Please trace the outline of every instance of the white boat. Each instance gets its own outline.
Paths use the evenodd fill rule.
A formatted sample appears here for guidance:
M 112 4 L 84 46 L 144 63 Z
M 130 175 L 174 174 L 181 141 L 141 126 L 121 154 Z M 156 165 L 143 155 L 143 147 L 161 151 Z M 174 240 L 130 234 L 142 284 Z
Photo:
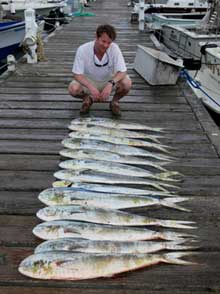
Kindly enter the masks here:
M 3 61 L 7 56 L 8 55 L 13 53 L 19 46 L 22 42 L 24 38 L 25 34 L 25 22 L 20 20 L 21 21 L 5 20 L 1 20 L 0 23 L 0 61 Z
M 188 13 L 165 13 L 167 14 L 160 13 L 156 13 L 146 14 L 145 17 L 146 25 L 149 29 L 153 30 L 158 29 L 156 30 L 161 29 L 161 26 L 165 24 L 170 25 L 177 25 L 185 28 L 190 27 L 195 27 L 202 24 L 206 22 L 207 17 L 205 12 L 190 12 Z
M 208 8 L 208 2 L 205 0 L 168 0 L 164 2 L 166 3 L 148 4 L 144 4 L 144 7 L 145 13 L 178 13 L 197 12 L 205 12 Z M 139 8 L 140 4 L 139 3 L 135 3 L 134 8 L 134 13 L 138 13 Z
M 62 8 L 66 5 L 66 1 L 62 0 L 49 0 L 51 1 L 45 0 L 35 0 L 31 2 L 31 7 L 36 10 L 36 13 L 40 15 L 47 16 L 50 11 L 57 8 Z M 0 4 L 1 4 L 5 13 L 10 13 L 15 14 L 18 16 L 24 16 L 24 11 L 30 4 L 29 5 L 30 2 L 25 0 L 0 0 Z
M 200 29 L 198 28 L 186 28 L 178 26 L 164 25 L 163 24 L 162 29 L 161 41 L 165 44 L 165 46 L 168 48 L 175 54 L 184 58 L 191 58 L 199 60 L 201 57 L 201 51 L 200 53 L 201 48 L 200 44 L 205 42 L 209 43 L 211 42 L 215 42 L 220 39 L 220 34 L 216 34 L 216 30 L 209 30 L 205 27 Z
M 203 52 L 202 59 L 202 65 L 200 70 L 195 72 L 189 71 L 188 73 L 184 72 L 186 78 L 189 84 L 196 95 L 208 108 L 217 113 L 220 114 L 220 42 L 218 43 L 214 44 L 205 45 L 201 47 Z
M 211 12 L 208 23 L 206 25 L 195 28 L 185 28 L 177 26 L 162 25 L 162 40 L 166 47 L 177 56 L 181 57 L 185 60 L 184 63 L 185 67 L 190 71 L 188 72 L 184 71 L 184 75 L 197 97 L 203 101 L 205 105 L 215 112 L 220 114 L 220 38 L 220 2 L 217 0 L 212 3 Z M 195 64 L 198 68 L 194 68 Z

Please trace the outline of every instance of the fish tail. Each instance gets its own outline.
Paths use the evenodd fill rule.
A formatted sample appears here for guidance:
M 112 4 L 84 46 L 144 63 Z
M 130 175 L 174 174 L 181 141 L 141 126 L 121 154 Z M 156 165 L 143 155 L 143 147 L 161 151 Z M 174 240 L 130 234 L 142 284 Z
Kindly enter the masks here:
M 144 138 L 149 139 L 154 142 L 160 144 L 160 140 L 157 138 L 161 138 L 164 136 L 160 136 L 150 135 L 152 136 L 146 135 L 146 137 Z
M 167 198 L 169 197 L 162 199 L 160 202 L 162 205 L 168 207 L 183 211 L 190 212 L 190 210 L 183 207 L 175 204 L 176 203 L 181 202 L 187 200 L 188 200 L 188 198 L 180 197 L 175 197 L 169 198 L 171 197 Z
M 197 227 L 193 226 L 188 225 L 195 223 L 191 221 L 186 221 L 170 220 L 159 220 L 158 224 L 164 227 L 180 228 L 189 229 L 194 229 Z
M 156 163 L 158 164 L 151 163 L 151 166 L 155 168 L 164 172 L 165 172 L 169 171 L 165 168 L 161 166 L 165 165 L 166 164 L 158 163 L 160 164 Z
M 159 184 L 155 183 L 150 184 L 155 188 L 159 190 L 160 191 L 167 193 L 168 193 L 170 192 Z
M 165 244 L 165 249 L 170 250 L 191 250 L 199 248 L 196 246 L 182 245 L 180 244 L 185 242 L 181 240 L 180 241 L 168 242 L 164 242 Z
M 160 182 L 160 184 L 158 185 L 170 188 L 174 188 L 179 190 L 181 188 L 175 185 L 173 185 L 166 183 Z
M 166 145 L 153 144 L 155 145 L 153 147 L 164 152 L 165 153 L 170 154 L 171 152 L 166 149 L 170 147 Z
M 196 238 L 196 236 L 192 234 L 183 233 L 179 233 L 170 231 L 165 231 L 167 232 L 161 232 L 160 234 L 160 238 L 164 240 L 181 241 L 185 241 L 187 237 L 188 238 Z
M 156 178 L 160 180 L 166 181 L 179 182 L 182 180 L 180 179 L 174 179 L 169 177 L 176 176 L 180 176 L 180 174 L 178 172 L 174 171 L 167 171 L 165 172 L 156 174 L 155 177 Z
M 163 262 L 172 264 L 187 265 L 191 265 L 196 264 L 198 263 L 182 260 L 181 258 L 185 256 L 189 256 L 190 255 L 195 254 L 195 252 L 173 252 L 171 253 L 167 253 L 162 255 Z
M 156 132 L 160 132 L 158 133 L 162 132 L 160 133 L 167 132 L 163 129 L 165 128 L 151 128 L 150 130 Z

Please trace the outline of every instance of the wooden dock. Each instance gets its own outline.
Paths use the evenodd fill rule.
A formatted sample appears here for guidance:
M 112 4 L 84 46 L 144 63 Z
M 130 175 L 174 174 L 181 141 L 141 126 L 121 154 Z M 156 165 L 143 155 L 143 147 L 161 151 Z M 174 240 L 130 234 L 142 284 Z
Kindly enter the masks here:
M 71 22 L 55 32 L 45 45 L 45 51 L 48 61 L 33 65 L 18 63 L 17 72 L 0 83 L 0 230 L 0 294 L 7 294 L 104 294 L 136 294 L 220 293 L 220 159 L 220 133 L 202 104 L 193 94 L 185 82 L 181 80 L 176 86 L 149 86 L 132 68 L 137 44 L 153 46 L 147 33 L 139 33 L 137 25 L 130 25 L 130 10 L 127 6 L 127 0 L 97 0 L 87 10 L 95 12 L 96 17 L 74 17 Z M 58 170 L 58 164 L 60 160 L 59 151 L 62 147 L 60 142 L 68 133 L 67 127 L 71 119 L 78 117 L 81 100 L 69 97 L 67 90 L 68 84 L 71 80 L 71 70 L 74 54 L 79 45 L 94 38 L 97 25 L 107 21 L 115 26 L 118 32 L 117 42 L 123 51 L 128 67 L 129 74 L 133 81 L 133 87 L 129 95 L 122 100 L 121 106 L 124 119 L 145 123 L 151 126 L 162 127 L 169 130 L 162 142 L 176 148 L 172 154 L 179 159 L 170 165 L 169 169 L 179 171 L 185 175 L 184 180 L 181 184 L 180 194 L 191 198 L 184 206 L 191 209 L 190 213 L 175 211 L 163 208 L 150 210 L 146 213 L 155 217 L 196 221 L 198 228 L 189 232 L 198 236 L 199 249 L 187 259 L 199 263 L 191 266 L 160 265 L 120 275 L 115 278 L 68 282 L 33 280 L 19 274 L 18 266 L 22 259 L 31 254 L 33 250 L 41 241 L 34 237 L 32 230 L 35 225 L 40 222 L 35 216 L 36 211 L 43 206 L 37 198 L 39 192 L 51 186 L 54 180 L 53 173 Z M 109 103 L 93 104 L 91 115 L 110 117 Z M 146 214 L 145 209 L 135 209 L 141 214 Z

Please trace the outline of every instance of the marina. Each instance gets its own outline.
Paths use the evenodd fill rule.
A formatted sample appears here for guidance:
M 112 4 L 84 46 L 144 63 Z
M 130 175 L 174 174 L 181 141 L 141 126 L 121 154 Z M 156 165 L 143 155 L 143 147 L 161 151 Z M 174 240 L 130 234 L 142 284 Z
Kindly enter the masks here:
M 108 293 L 130 294 L 136 293 L 168 294 L 193 293 L 204 294 L 220 292 L 220 237 L 219 233 L 220 221 L 219 217 L 220 207 L 220 130 L 210 116 L 201 100 L 197 98 L 185 80 L 181 77 L 172 85 L 150 85 L 133 68 L 138 45 L 155 49 L 149 32 L 140 32 L 137 24 L 130 22 L 132 7 L 128 7 L 128 0 L 111 1 L 107 0 L 98 0 L 90 3 L 85 12 L 91 12 L 92 16 L 72 17 L 70 22 L 56 29 L 44 42 L 44 53 L 47 60 L 27 65 L 22 58 L 16 65 L 16 71 L 11 73 L 6 72 L 0 78 L 0 241 L 0 294 L 49 294 Z M 58 171 L 61 158 L 60 152 L 64 147 L 61 142 L 68 136 L 71 121 L 78 118 L 82 100 L 71 97 L 68 93 L 68 86 L 73 77 L 71 71 L 74 56 L 79 45 L 94 39 L 96 26 L 107 22 L 116 27 L 117 33 L 116 41 L 124 55 L 129 75 L 133 82 L 132 89 L 120 102 L 123 117 L 119 120 L 148 125 L 153 128 L 161 128 L 166 129 L 160 143 L 171 147 L 169 156 L 176 158 L 165 167 L 171 171 L 177 171 L 183 175 L 183 180 L 177 183 L 180 188 L 177 195 L 190 198 L 182 205 L 191 212 L 170 209 L 165 206 L 148 209 L 143 207 L 129 208 L 129 212 L 157 219 L 172 219 L 192 222 L 196 222 L 196 229 L 186 232 L 195 235 L 197 249 L 183 259 L 195 263 L 190 265 L 161 264 L 121 274 L 113 278 L 103 278 L 80 281 L 31 279 L 18 272 L 19 265 L 23 259 L 33 254 L 35 249 L 42 241 L 32 233 L 33 228 L 42 223 L 35 214 L 45 206 L 39 201 L 38 196 L 43 190 L 50 188 L 55 180 L 54 173 Z M 92 104 L 89 117 L 113 118 L 109 108 L 109 101 Z M 130 185 L 137 189 L 146 189 L 145 185 Z M 187 230 L 174 229 L 179 234 Z

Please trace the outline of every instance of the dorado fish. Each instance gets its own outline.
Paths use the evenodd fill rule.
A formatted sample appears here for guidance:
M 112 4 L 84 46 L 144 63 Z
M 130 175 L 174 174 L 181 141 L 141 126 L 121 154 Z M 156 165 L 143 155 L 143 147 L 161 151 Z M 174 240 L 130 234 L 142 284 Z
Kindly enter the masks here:
M 101 159 L 105 161 L 106 161 L 129 164 L 142 165 L 149 166 L 159 170 L 166 171 L 168 171 L 166 169 L 161 166 L 168 164 L 165 162 L 155 162 L 147 160 L 143 158 L 140 158 L 131 156 L 127 156 L 114 153 L 111 152 L 98 150 L 99 151 L 87 149 L 83 150 L 64 149 L 60 151 L 60 155 L 66 157 L 76 159 L 81 159 L 83 160 L 88 159 L 99 160 Z
M 132 146 L 120 145 L 116 145 L 111 143 L 103 142 L 99 140 L 91 140 L 83 139 L 71 138 L 67 138 L 62 141 L 62 144 L 67 148 L 69 148 L 75 150 L 81 149 L 93 150 L 100 151 L 98 150 L 113 152 L 121 155 L 132 156 L 138 156 L 154 158 L 159 160 L 172 161 L 172 159 L 168 156 L 159 153 L 153 152 L 148 151 L 143 149 Z
M 81 133 L 92 134 L 90 135 L 95 135 L 99 136 L 100 135 L 124 138 L 135 138 L 144 139 L 152 141 L 156 143 L 159 143 L 158 137 L 159 138 L 162 136 L 155 135 L 151 135 L 144 133 L 132 131 L 122 130 L 118 130 L 114 128 L 108 128 L 101 126 L 95 126 L 81 125 L 71 124 L 70 126 L 69 124 L 69 129 L 73 131 L 77 131 Z
M 44 222 L 35 226 L 33 230 L 33 234 L 38 237 L 45 240 L 49 240 L 67 237 L 74 238 L 83 238 L 91 240 L 101 240 L 122 241 L 126 241 L 153 240 L 159 239 L 164 240 L 171 240 L 176 241 L 183 240 L 184 237 L 196 237 L 193 235 L 184 233 L 180 233 L 169 231 L 158 232 L 144 228 L 140 228 L 121 226 L 104 225 L 98 224 L 75 221 L 58 220 L 52 221 Z
M 67 181 L 57 181 L 53 183 L 53 188 L 47 189 L 45 191 L 53 194 L 56 195 L 61 193 L 65 195 L 68 193 L 73 193 L 71 192 L 80 190 L 85 191 L 101 192 L 105 193 L 116 194 L 135 195 L 154 196 L 160 197 L 161 196 L 172 197 L 176 196 L 174 194 L 167 192 L 149 190 L 143 189 L 139 189 L 127 187 L 111 185 L 98 184 L 84 183 L 74 183 Z
M 180 175 L 180 173 L 173 171 L 168 171 L 161 173 L 154 173 L 145 169 L 136 167 L 134 167 L 130 165 L 119 163 L 108 162 L 101 160 L 83 159 L 85 160 L 79 159 L 75 159 L 73 160 L 68 160 L 60 162 L 59 165 L 61 168 L 66 169 L 77 171 L 83 171 L 90 170 L 100 172 L 106 174 L 104 173 L 109 173 L 109 171 L 113 174 L 127 176 L 136 177 L 140 177 L 160 180 L 171 181 L 180 181 L 169 177 L 173 176 Z
M 185 240 L 175 241 L 176 242 L 166 241 L 161 242 L 159 241 L 147 241 L 125 242 L 109 241 L 89 240 L 78 238 L 63 238 L 55 240 L 49 240 L 42 243 L 36 247 L 34 253 L 39 253 L 51 251 L 65 251 L 74 252 L 93 253 L 116 254 L 143 254 L 157 252 L 163 250 L 184 250 L 193 249 L 197 247 L 182 245 Z
M 165 129 L 152 127 L 145 125 L 128 121 L 123 121 L 115 120 L 107 118 L 95 117 L 89 117 L 87 118 L 78 118 L 71 121 L 71 124 L 76 124 L 74 125 L 80 124 L 78 125 L 86 124 L 100 126 L 118 129 L 137 130 L 144 130 L 156 132 L 163 132 L 164 130 Z
M 38 199 L 45 204 L 49 206 L 58 205 L 79 205 L 91 207 L 110 209 L 121 209 L 139 207 L 144 207 L 148 206 L 159 205 L 176 209 L 184 211 L 189 211 L 189 210 L 175 204 L 175 203 L 183 201 L 188 200 L 188 198 L 178 197 L 160 199 L 152 197 L 146 196 L 130 196 L 122 194 L 117 194 L 103 193 L 87 191 L 81 191 L 79 190 L 62 192 L 62 190 L 57 192 L 51 189 L 48 189 L 43 191 L 39 194 Z
M 128 177 L 130 176 L 121 176 L 108 173 L 107 172 L 104 176 L 102 173 L 94 173 L 90 171 L 74 172 L 76 171 L 70 170 L 60 170 L 56 172 L 55 171 L 54 175 L 57 179 L 70 181 L 71 182 L 78 182 L 95 183 L 116 184 L 128 184 L 145 185 L 153 187 L 156 189 L 167 192 L 167 190 L 163 187 L 174 188 L 178 188 L 178 187 L 159 181 L 151 181 L 147 179 Z
M 158 219 L 125 212 L 118 210 L 114 210 L 98 208 L 91 208 L 87 206 L 73 205 L 60 205 L 58 206 L 50 206 L 40 209 L 36 214 L 38 218 L 45 221 L 62 220 L 74 220 L 90 222 L 94 223 L 115 225 L 126 226 L 159 226 L 164 227 L 177 228 L 194 229 L 195 227 L 188 225 L 195 223 L 191 221 L 168 220 Z
M 32 255 L 23 260 L 19 266 L 19 272 L 31 278 L 44 279 L 69 280 L 77 280 L 90 279 L 102 277 L 108 277 L 108 278 L 120 273 L 138 269 L 160 263 L 176 264 L 181 265 L 192 265 L 192 262 L 181 260 L 182 257 L 192 254 L 192 252 L 175 252 L 163 254 L 105 254 L 75 253 L 63 251 L 55 251 L 51 252 L 46 252 Z
M 162 151 L 166 153 L 170 153 L 167 149 L 172 147 L 156 143 L 149 142 L 145 140 L 135 139 L 123 138 L 110 136 L 104 135 L 96 135 L 79 132 L 72 132 L 68 135 L 72 138 L 82 139 L 97 140 L 106 142 L 114 144 L 130 146 L 145 147 L 152 149 L 158 150 Z

